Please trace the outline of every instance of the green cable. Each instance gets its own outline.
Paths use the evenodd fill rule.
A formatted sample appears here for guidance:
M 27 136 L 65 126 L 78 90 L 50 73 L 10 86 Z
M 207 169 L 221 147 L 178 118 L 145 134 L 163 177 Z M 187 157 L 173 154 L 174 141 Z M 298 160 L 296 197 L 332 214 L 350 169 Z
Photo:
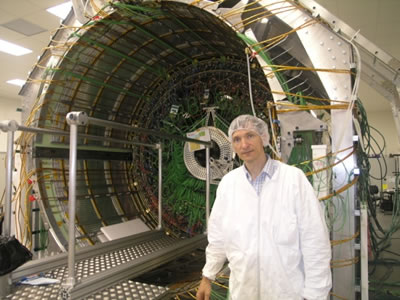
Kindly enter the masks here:
M 81 80 L 89 82 L 95 85 L 95 86 L 106 87 L 113 90 L 132 96 L 140 98 L 144 97 L 143 96 L 129 91 L 129 90 L 122 88 L 118 88 L 95 79 L 66 70 L 58 69 L 50 69 L 53 71 L 58 73 L 62 73 Z
M 120 52 L 111 47 L 105 45 L 85 36 L 79 34 L 75 32 L 71 35 L 79 37 L 82 40 L 88 42 L 88 43 L 99 47 L 122 58 L 123 58 L 135 65 L 137 67 L 142 68 L 142 67 L 146 69 L 152 73 L 158 76 L 165 77 L 166 72 L 164 70 L 160 69 L 156 69 L 151 67 L 147 64 L 139 61 L 135 59 L 130 56 Z

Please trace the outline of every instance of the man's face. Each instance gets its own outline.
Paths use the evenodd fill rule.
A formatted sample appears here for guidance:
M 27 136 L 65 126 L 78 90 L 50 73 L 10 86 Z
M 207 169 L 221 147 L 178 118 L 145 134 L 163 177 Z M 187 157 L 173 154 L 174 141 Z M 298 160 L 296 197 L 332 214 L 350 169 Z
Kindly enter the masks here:
M 232 136 L 232 143 L 234 151 L 238 154 L 241 160 L 248 163 L 259 160 L 260 158 L 265 157 L 264 149 L 262 139 L 258 134 L 251 130 L 247 130 L 243 129 L 244 130 L 239 130 L 234 132 Z

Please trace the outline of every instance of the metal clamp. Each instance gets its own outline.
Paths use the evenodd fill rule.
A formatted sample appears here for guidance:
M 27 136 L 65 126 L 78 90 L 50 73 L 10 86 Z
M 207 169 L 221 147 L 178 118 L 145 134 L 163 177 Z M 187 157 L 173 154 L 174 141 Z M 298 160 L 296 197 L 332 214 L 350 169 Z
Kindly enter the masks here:
M 14 120 L 5 120 L 0 122 L 0 129 L 4 132 L 14 132 L 18 130 L 19 126 L 19 124 Z
M 86 125 L 88 122 L 88 115 L 86 114 L 87 113 L 82 111 L 80 112 L 69 112 L 66 116 L 66 120 L 69 125 Z

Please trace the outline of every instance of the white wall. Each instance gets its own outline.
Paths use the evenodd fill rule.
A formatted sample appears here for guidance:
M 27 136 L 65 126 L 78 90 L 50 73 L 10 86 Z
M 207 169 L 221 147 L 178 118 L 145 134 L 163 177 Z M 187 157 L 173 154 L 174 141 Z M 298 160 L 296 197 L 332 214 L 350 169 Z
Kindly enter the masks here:
M 392 113 L 389 111 L 380 111 L 376 112 L 368 112 L 368 116 L 367 114 L 369 124 L 378 130 L 384 135 L 386 142 L 386 148 L 384 152 L 385 155 L 394 154 L 400 154 L 400 146 L 399 135 L 397 132 Z M 382 141 L 378 134 L 371 130 L 371 132 L 376 139 L 377 139 L 380 144 Z

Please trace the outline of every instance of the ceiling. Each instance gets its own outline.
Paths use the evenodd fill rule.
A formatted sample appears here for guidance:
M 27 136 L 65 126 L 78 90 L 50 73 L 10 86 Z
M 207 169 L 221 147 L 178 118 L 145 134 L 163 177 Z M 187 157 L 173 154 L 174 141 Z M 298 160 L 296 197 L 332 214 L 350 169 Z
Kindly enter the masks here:
M 8 41 L 32 50 L 33 52 L 29 54 L 21 56 L 15 56 L 0 52 L 0 101 L 7 101 L 20 100 L 18 94 L 20 87 L 6 83 L 7 80 L 14 79 L 21 79 L 25 80 L 36 62 L 38 57 L 42 53 L 42 49 L 48 45 L 52 31 L 56 29 L 60 24 L 60 19 L 46 11 L 45 9 L 67 1 L 63 0 L 0 0 L 0 39 Z M 42 27 L 45 31 L 35 35 L 27 36 L 4 27 L 2 25 L 17 19 L 21 19 Z
M 65 0 L 0 0 L 0 39 L 6 40 L 32 50 L 32 53 L 18 57 L 0 52 L 0 101 L 20 101 L 18 94 L 20 88 L 5 82 L 11 79 L 26 79 L 30 70 L 32 69 L 43 49 L 48 43 L 51 35 L 60 23 L 60 19 L 45 10 L 55 5 L 66 2 Z M 318 0 L 318 2 L 339 18 L 355 29 L 386 52 L 399 59 L 400 55 L 400 19 L 398 15 L 400 8 L 400 0 Z M 360 89 L 360 97 L 363 101 L 368 111 L 390 111 L 388 101 L 367 85 L 362 83 Z M 8 29 L 3 25 L 17 19 L 21 19 L 39 26 L 43 28 L 43 32 L 29 36 Z

